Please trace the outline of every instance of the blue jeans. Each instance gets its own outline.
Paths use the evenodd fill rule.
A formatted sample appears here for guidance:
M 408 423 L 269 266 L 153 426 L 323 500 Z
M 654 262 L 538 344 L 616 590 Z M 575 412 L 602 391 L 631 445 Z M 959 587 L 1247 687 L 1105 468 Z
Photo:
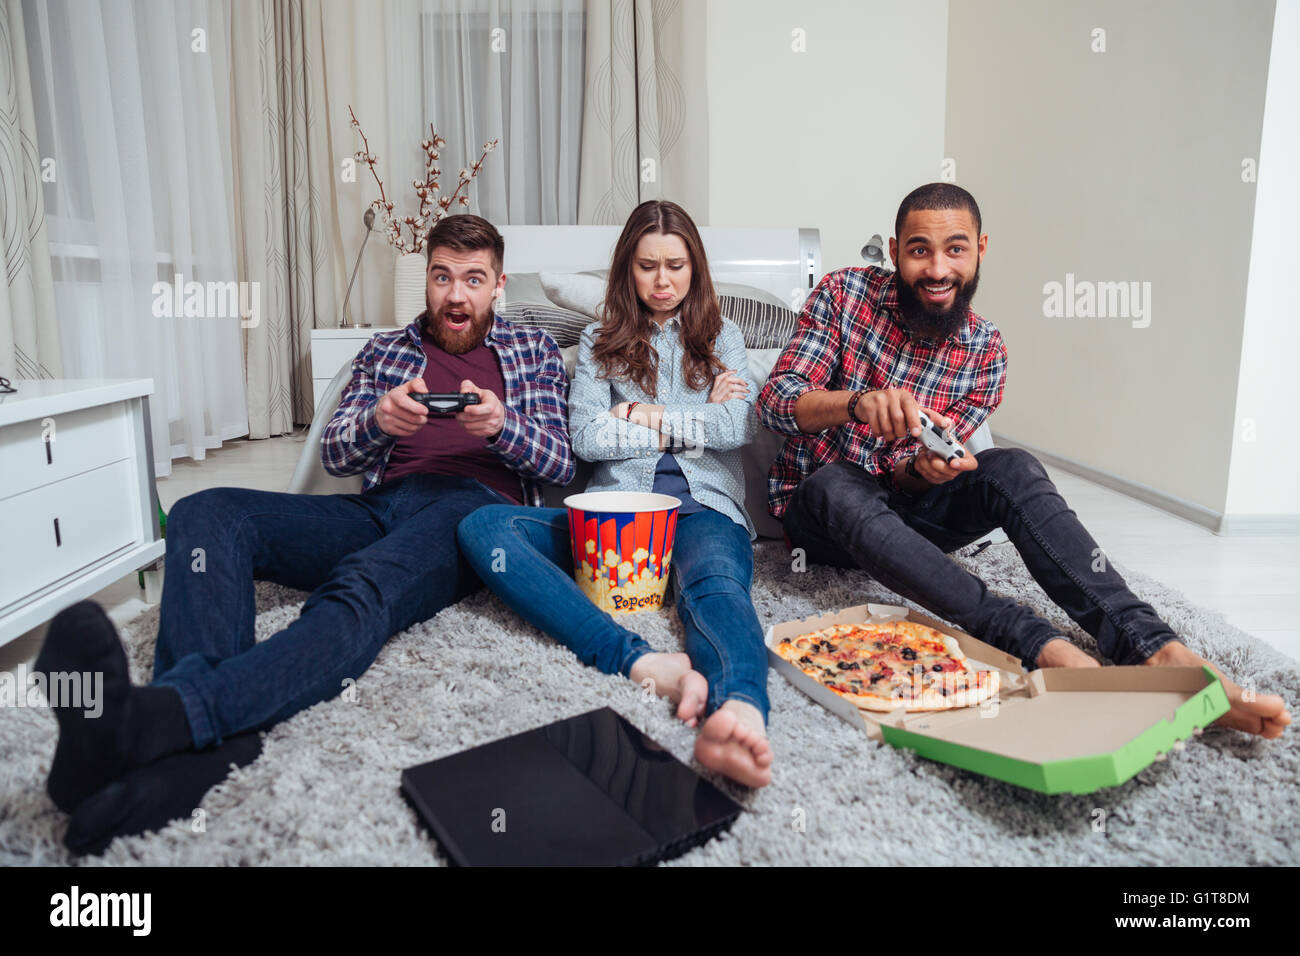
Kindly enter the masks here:
M 1136 597 L 1061 496 L 1039 461 L 1023 449 L 993 448 L 979 454 L 977 468 L 915 496 L 890 491 L 863 469 L 846 461 L 824 465 L 800 484 L 784 517 L 784 527 L 792 546 L 805 549 L 809 561 L 843 567 L 860 567 L 880 583 L 984 641 L 1021 658 L 1026 667 L 1033 668 L 1045 642 L 1061 635 L 1055 626 L 1015 600 L 991 593 L 983 581 L 945 556 L 1001 526 L 1044 592 L 1098 642 L 1099 650 L 1116 664 L 1139 664 L 1176 636 L 1150 605 Z
M 460 522 L 458 537 L 463 554 L 485 583 L 522 618 L 572 650 L 585 663 L 607 673 L 628 674 L 636 659 L 653 650 L 642 638 L 593 604 L 574 581 L 567 510 L 489 505 Z M 710 689 L 707 708 L 710 713 L 727 700 L 745 701 L 758 708 L 766 722 L 769 706 L 766 690 L 767 656 L 762 630 L 749 594 L 753 573 L 753 550 L 746 530 L 727 517 L 708 508 L 678 518 L 670 571 L 677 594 L 677 611 L 684 627 L 686 651 L 694 668 L 706 677 Z
M 287 494 L 235 488 L 210 489 L 179 500 L 168 517 L 164 585 L 153 684 L 174 686 L 180 694 L 197 749 L 233 734 L 271 725 L 341 692 L 345 680 L 361 676 L 390 636 L 430 617 L 480 587 L 477 576 L 458 554 L 454 532 L 459 520 L 479 507 L 507 499 L 472 479 L 415 474 L 360 494 L 330 495 Z M 255 643 L 255 580 L 269 580 L 311 593 L 295 622 L 263 642 Z

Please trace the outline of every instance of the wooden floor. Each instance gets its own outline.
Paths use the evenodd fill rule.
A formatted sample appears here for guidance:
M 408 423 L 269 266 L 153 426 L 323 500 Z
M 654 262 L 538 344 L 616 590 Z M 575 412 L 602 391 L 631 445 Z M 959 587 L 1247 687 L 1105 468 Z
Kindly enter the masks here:
M 1173 515 L 1058 469 L 1048 469 L 1061 492 L 1108 555 L 1121 566 L 1141 572 L 1185 593 L 1195 604 L 1221 612 L 1229 622 L 1295 658 L 1300 660 L 1300 535 L 1222 537 Z M 170 477 L 157 480 L 160 501 L 166 511 L 183 496 L 211 487 L 231 486 L 284 491 L 302 449 L 303 434 L 258 441 L 234 440 L 209 453 L 206 461 L 177 460 Z M 118 622 L 128 620 L 145 607 L 134 573 L 94 596 Z M 0 648 L 0 671 L 36 656 L 43 633 L 42 627 Z

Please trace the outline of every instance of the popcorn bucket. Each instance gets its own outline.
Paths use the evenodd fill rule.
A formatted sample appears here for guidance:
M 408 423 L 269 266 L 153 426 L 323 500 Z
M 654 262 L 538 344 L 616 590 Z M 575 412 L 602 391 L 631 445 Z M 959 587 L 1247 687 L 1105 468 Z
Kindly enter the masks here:
M 569 496 L 564 501 L 569 516 L 575 580 L 586 595 L 600 608 L 611 613 L 633 613 L 661 608 L 665 594 L 680 499 L 668 495 L 630 492 L 596 492 Z

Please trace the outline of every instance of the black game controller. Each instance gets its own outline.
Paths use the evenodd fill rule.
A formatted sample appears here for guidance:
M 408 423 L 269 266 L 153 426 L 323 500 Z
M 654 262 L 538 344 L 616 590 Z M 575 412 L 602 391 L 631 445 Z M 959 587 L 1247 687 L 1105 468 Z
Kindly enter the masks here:
M 420 393 L 412 392 L 407 395 L 413 400 L 425 406 L 431 414 L 448 415 L 455 414 L 463 410 L 468 406 L 480 404 L 480 396 L 476 393 Z
M 949 432 L 939 428 L 923 411 L 919 415 L 922 427 L 921 440 L 927 449 L 943 457 L 946 463 L 955 458 L 963 458 L 967 455 L 964 448 Z

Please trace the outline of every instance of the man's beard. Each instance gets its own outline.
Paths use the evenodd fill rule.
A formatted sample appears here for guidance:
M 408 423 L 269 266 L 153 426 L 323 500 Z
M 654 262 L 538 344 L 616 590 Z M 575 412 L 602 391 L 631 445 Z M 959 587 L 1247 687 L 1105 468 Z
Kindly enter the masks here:
M 952 304 L 942 312 L 930 312 L 914 287 L 924 281 L 922 279 L 910 286 L 896 273 L 897 296 L 901 315 L 901 324 L 914 335 L 923 339 L 938 341 L 960 332 L 967 322 L 969 307 L 978 286 L 979 278 L 979 263 L 971 280 L 960 283 L 954 292 Z
M 493 324 L 493 313 L 490 309 L 481 316 L 472 316 L 470 323 L 465 329 L 458 331 L 451 330 L 444 324 L 443 316 L 435 315 L 426 295 L 425 329 L 438 347 L 449 354 L 458 355 L 466 353 L 478 347 L 485 339 Z

